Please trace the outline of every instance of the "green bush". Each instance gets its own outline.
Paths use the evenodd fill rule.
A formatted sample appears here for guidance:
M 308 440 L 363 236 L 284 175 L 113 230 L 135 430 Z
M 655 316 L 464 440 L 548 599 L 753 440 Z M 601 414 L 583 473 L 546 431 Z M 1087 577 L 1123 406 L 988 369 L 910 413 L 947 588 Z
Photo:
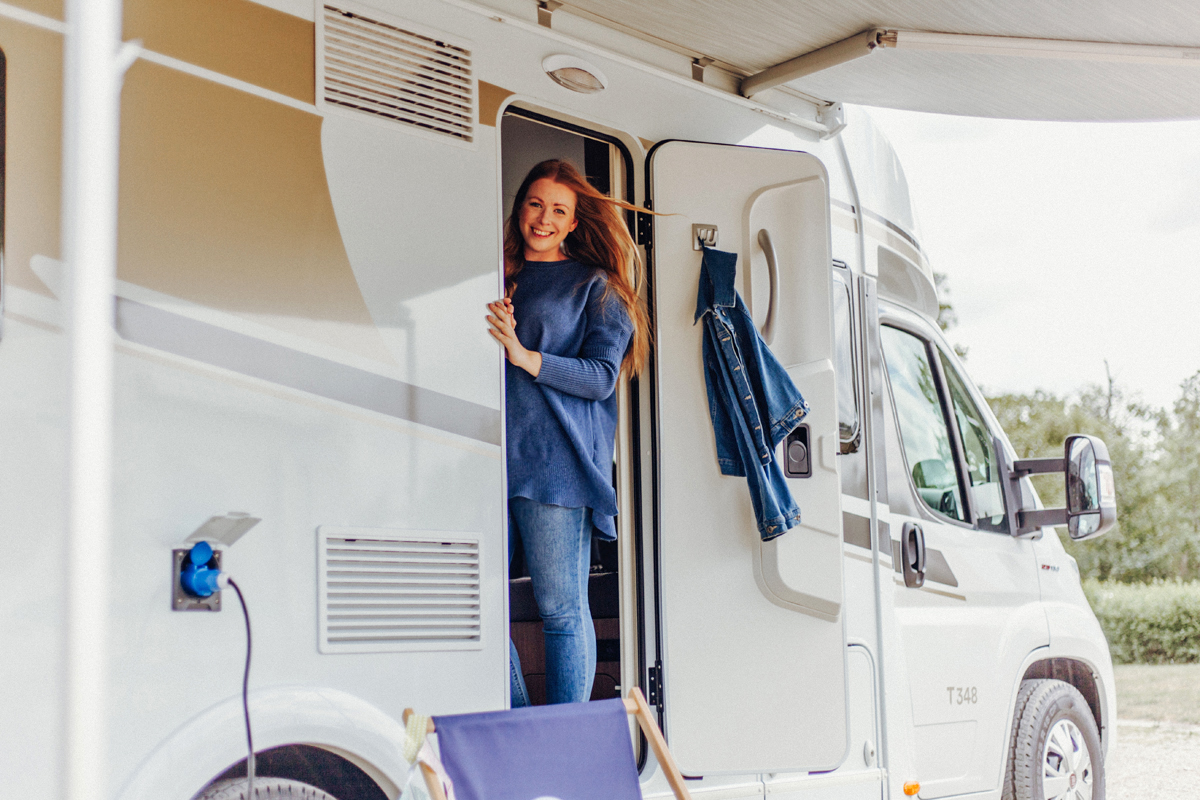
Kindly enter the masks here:
M 1200 662 L 1200 582 L 1159 581 L 1149 584 L 1118 584 L 1090 580 L 1084 582 L 1084 589 L 1107 638 L 1114 663 L 1123 664 L 1130 663 L 1159 664 Z

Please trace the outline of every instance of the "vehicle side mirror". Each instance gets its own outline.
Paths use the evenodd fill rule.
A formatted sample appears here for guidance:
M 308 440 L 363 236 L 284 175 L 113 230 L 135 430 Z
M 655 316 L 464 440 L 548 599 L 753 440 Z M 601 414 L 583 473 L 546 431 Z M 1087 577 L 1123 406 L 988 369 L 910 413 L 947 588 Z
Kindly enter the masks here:
M 1064 448 L 1066 471 L 1067 523 L 1071 540 L 1082 540 L 1103 534 L 1115 525 L 1117 518 L 1114 477 L 1110 457 L 1103 441 L 1095 437 L 1080 434 L 1068 437 Z
M 1117 523 L 1114 476 L 1107 447 L 1101 439 L 1090 435 L 1074 434 L 1066 438 L 1063 458 L 1026 459 L 1009 462 L 998 436 L 994 442 L 1004 489 L 1004 498 L 1013 536 L 1023 536 L 1035 533 L 1045 526 L 1066 524 L 1070 538 L 1077 541 L 1102 535 Z M 1023 507 L 1020 479 L 1026 475 L 1065 472 L 1067 507 L 1058 509 L 1027 509 Z

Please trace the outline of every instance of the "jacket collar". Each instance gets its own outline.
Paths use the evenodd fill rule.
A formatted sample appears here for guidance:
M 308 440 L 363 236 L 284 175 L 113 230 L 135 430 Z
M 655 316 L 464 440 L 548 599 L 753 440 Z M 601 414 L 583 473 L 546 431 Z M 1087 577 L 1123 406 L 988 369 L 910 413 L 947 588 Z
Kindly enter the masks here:
M 705 312 L 714 307 L 734 307 L 737 298 L 734 282 L 736 271 L 737 254 L 703 247 L 703 252 L 694 322 L 699 320 Z

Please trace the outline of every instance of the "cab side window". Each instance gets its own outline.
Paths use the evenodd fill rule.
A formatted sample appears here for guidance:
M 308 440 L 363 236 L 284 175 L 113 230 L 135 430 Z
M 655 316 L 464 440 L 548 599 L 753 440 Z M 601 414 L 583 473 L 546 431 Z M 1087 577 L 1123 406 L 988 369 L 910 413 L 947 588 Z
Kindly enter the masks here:
M 881 332 L 885 359 L 900 429 L 900 435 L 912 480 L 923 501 L 934 511 L 959 521 L 967 521 L 957 471 L 949 426 L 944 414 L 935 370 L 925 341 L 911 333 L 885 325 Z
M 978 408 L 967 389 L 965 381 L 949 362 L 945 354 L 938 351 L 948 388 L 963 455 L 966 463 L 968 500 L 971 512 L 980 528 L 988 530 L 1007 530 L 1003 497 L 996 455 L 991 434 Z

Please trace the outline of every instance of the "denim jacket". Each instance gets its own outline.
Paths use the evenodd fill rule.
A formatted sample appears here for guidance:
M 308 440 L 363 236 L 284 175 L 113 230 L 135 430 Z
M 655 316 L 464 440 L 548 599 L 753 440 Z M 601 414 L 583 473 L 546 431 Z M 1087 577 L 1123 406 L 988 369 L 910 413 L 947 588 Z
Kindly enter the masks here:
M 704 248 L 700 276 L 695 321 L 704 318 L 703 359 L 709 407 L 715 436 L 719 468 L 724 475 L 746 477 L 759 531 L 764 542 L 779 536 L 800 523 L 800 511 L 792 497 L 781 469 L 774 456 L 776 447 L 805 417 L 809 406 L 778 361 L 760 337 L 744 303 L 734 288 L 737 254 Z

